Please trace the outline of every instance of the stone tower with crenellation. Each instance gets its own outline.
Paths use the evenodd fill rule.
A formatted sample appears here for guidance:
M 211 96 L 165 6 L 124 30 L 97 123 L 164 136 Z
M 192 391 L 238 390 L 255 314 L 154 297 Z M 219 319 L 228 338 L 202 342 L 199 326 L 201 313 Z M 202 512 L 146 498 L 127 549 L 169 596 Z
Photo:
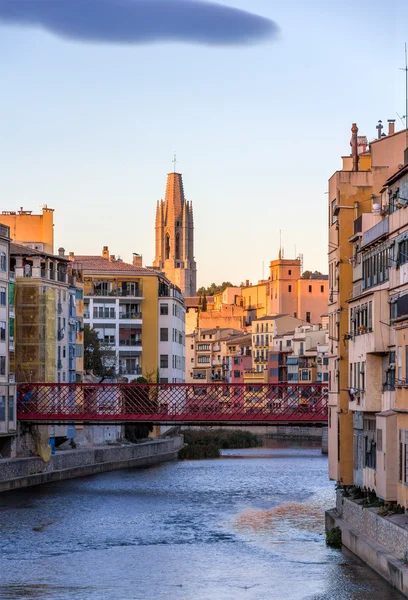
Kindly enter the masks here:
M 184 296 L 196 296 L 196 263 L 194 259 L 194 226 L 192 201 L 185 201 L 182 177 L 181 173 L 169 173 L 167 179 L 165 199 L 157 202 L 155 232 L 156 230 L 156 240 L 155 259 L 153 265 L 155 269 L 163 271 L 170 281 L 180 288 Z

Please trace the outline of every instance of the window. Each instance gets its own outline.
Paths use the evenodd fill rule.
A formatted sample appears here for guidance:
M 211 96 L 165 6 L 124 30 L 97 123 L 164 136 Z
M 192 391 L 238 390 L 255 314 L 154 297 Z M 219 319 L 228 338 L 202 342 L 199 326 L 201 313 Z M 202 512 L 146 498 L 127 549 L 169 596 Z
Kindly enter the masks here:
M 194 363 L 194 358 L 191 358 L 191 362 Z
M 297 318 L 297 312 L 294 312 L 294 318 Z
M 168 355 L 160 355 L 160 368 L 168 368 Z
M 239 370 L 234 370 L 234 377 L 235 379 L 240 378 L 241 374 Z
M 0 287 L 0 305 L 5 306 L 6 306 L 6 288 L 4 287 Z
M 362 289 L 365 290 L 389 280 L 390 246 L 382 243 L 380 246 L 363 254 L 362 263 Z
M 292 343 L 292 341 L 290 340 L 286 340 L 286 345 L 287 347 L 291 347 Z
M 310 312 L 306 312 L 306 320 L 309 324 L 311 321 L 311 314 Z
M 376 434 L 377 438 L 376 440 L 377 450 L 381 452 L 383 451 L 383 430 L 380 428 L 378 428 Z
M 290 285 L 288 285 L 288 292 L 290 293 L 292 290 L 292 286 Z
M 324 285 L 322 285 L 320 286 L 321 292 L 322 293 L 324 293 Z
M 210 349 L 210 344 L 198 344 L 198 351 L 209 351 Z
M 6 405 L 5 396 L 1 395 L 0 398 L 0 421 L 5 421 L 5 411 Z
M 323 357 L 323 365 L 328 366 L 329 362 L 329 358 L 327 357 Z
M 190 350 L 194 350 L 194 346 L 192 343 L 190 348 L 192 349 Z
M 405 462 L 404 483 L 408 485 L 408 430 L 403 433 L 405 434 L 404 439 Z
M 6 373 L 6 357 L 4 356 L 0 356 L 0 375 L 5 375 Z
M 397 366 L 398 370 L 397 373 L 397 377 L 398 383 L 401 383 L 402 381 L 402 347 L 398 347 L 397 350 L 397 356 L 398 362 Z
M 168 328 L 160 328 L 160 341 L 168 341 L 169 338 L 168 333 Z
M 324 382 L 328 382 L 329 378 L 329 374 L 330 373 L 327 372 L 323 373 L 323 380 Z
M 168 315 L 168 304 L 160 304 L 160 315 Z
M 307 369 L 302 369 L 301 372 L 301 380 L 304 381 L 308 381 L 309 379 L 309 370 Z
M 7 270 L 6 252 L 1 252 L 0 257 L 0 270 L 4 272 Z
M 234 357 L 234 365 L 240 365 L 240 358 L 238 357 Z
M 62 374 L 62 379 L 64 383 L 66 380 L 66 375 L 64 371 Z
M 9 395 L 8 404 L 8 420 L 10 421 L 14 421 L 15 416 L 14 413 L 15 413 L 14 408 L 14 395 Z
M 167 384 L 168 382 L 168 378 L 160 378 L 160 383 L 163 384 Z
M 308 292 L 311 293 L 312 293 L 312 285 L 309 285 L 308 288 Z
M 5 341 L 6 339 L 6 323 L 2 321 L 0 321 L 0 341 Z
M 76 344 L 76 348 L 75 355 L 77 357 L 82 357 L 83 355 L 83 345 L 81 344 Z
M 398 478 L 400 482 L 402 482 L 404 473 L 404 456 L 403 435 L 403 430 L 399 429 L 399 449 L 398 456 L 399 460 L 398 469 Z
M 270 377 L 279 377 L 279 368 L 270 368 Z
M 288 275 L 291 275 L 292 273 L 292 271 L 290 270 L 288 270 Z
M 67 347 L 63 346 L 63 358 L 67 357 L 66 356 L 66 348 Z
M 205 363 L 208 364 L 210 363 L 210 356 L 208 355 L 198 356 L 197 362 L 201 364 Z
M 337 216 L 335 215 L 336 201 L 337 200 L 333 200 L 331 203 L 331 223 L 334 224 L 337 220 Z

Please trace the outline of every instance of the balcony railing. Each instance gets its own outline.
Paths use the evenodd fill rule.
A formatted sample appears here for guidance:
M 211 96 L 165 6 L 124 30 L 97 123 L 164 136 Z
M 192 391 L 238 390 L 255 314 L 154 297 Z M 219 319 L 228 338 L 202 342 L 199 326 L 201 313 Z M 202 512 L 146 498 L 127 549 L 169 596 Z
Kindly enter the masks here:
M 129 313 L 120 313 L 119 316 L 120 319 L 142 319 L 142 313 L 140 312 L 131 312 Z
M 132 369 L 129 369 L 125 367 L 121 367 L 120 369 L 119 367 L 119 375 L 134 375 L 138 376 L 142 375 L 142 368 L 140 367 L 136 367 Z
M 143 294 L 141 289 L 127 290 L 128 289 L 117 288 L 109 290 L 105 289 L 96 289 L 94 288 L 89 295 L 94 296 L 101 297 L 137 297 L 141 298 Z
M 61 314 L 63 310 L 62 305 L 59 301 L 57 307 L 58 314 Z
M 136 338 L 134 338 L 127 340 L 120 340 L 119 343 L 120 346 L 138 346 L 142 344 L 142 338 L 140 337 Z

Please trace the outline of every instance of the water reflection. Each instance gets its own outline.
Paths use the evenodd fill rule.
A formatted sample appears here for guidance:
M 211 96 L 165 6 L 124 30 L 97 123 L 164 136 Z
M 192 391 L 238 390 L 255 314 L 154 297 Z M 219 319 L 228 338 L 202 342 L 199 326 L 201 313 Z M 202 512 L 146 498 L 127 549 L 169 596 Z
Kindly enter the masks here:
M 334 487 L 327 479 L 327 459 L 321 455 L 319 446 L 272 442 L 272 447 L 239 451 L 225 451 L 221 460 L 171 463 L 144 470 L 125 470 L 43 486 L 0 496 L 0 598 L 104 599 L 183 600 L 350 600 L 396 600 L 402 597 L 355 558 L 325 547 L 323 515 L 324 508 L 333 505 Z

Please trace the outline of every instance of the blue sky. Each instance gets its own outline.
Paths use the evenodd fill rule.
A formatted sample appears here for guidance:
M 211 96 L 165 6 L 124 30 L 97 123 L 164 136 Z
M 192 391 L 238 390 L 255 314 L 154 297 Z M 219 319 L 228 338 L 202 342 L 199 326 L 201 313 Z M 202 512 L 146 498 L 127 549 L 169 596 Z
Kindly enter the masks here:
M 280 28 L 279 37 L 250 46 L 207 46 L 182 43 L 158 43 L 143 45 L 96 44 L 62 39 L 41 29 L 0 25 L 0 112 L 1 210 L 39 210 L 44 203 L 55 209 L 55 244 L 78 254 L 98 254 L 106 244 L 112 253 L 130 261 L 132 252 L 142 253 L 146 265 L 154 259 L 154 221 L 156 201 L 164 196 L 166 175 L 172 168 L 173 153 L 177 150 L 178 170 L 183 173 L 186 197 L 194 202 L 198 285 L 226 280 L 255 282 L 262 277 L 262 262 L 267 276 L 269 261 L 277 257 L 281 229 L 286 258 L 302 251 L 306 268 L 327 271 L 326 237 L 327 221 L 327 179 L 341 166 L 340 155 L 349 153 L 350 126 L 357 121 L 360 133 L 375 138 L 377 119 L 397 118 L 397 128 L 402 126 L 395 113 L 404 114 L 404 77 L 398 69 L 403 66 L 408 5 L 399 0 L 386 4 L 379 0 L 331 2 L 294 0 L 285 3 L 266 0 L 231 0 L 222 3 L 272 19 Z

